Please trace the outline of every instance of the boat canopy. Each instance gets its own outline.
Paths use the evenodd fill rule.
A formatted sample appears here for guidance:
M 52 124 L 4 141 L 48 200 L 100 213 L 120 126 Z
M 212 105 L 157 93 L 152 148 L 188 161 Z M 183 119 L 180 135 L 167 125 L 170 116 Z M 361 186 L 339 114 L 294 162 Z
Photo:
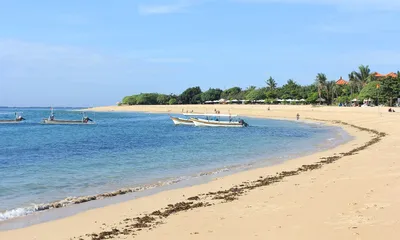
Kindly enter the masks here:
M 215 114 L 209 113 L 211 114 L 206 114 L 190 113 L 183 113 L 183 115 L 188 116 L 212 116 L 227 117 L 237 117 L 238 115 L 222 114 Z

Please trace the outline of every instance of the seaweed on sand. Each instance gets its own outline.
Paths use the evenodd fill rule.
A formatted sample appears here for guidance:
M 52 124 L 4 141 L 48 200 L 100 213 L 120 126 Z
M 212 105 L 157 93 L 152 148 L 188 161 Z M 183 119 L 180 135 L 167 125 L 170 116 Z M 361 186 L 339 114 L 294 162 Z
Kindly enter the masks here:
M 93 240 L 111 239 L 123 235 L 129 235 L 134 236 L 139 231 L 146 229 L 150 230 L 163 222 L 159 219 L 164 219 L 170 216 L 178 213 L 203 207 L 208 207 L 218 203 L 224 203 L 234 201 L 244 194 L 256 188 L 263 187 L 280 182 L 286 178 L 300 174 L 304 172 L 313 171 L 321 168 L 325 165 L 334 163 L 344 157 L 354 155 L 363 150 L 381 141 L 387 134 L 376 130 L 362 127 L 340 121 L 331 121 L 316 119 L 309 119 L 324 122 L 331 122 L 335 124 L 348 126 L 363 131 L 367 132 L 372 134 L 372 138 L 361 146 L 355 148 L 349 151 L 331 156 L 321 158 L 320 161 L 310 164 L 303 165 L 295 170 L 289 171 L 283 171 L 271 176 L 260 176 L 259 179 L 249 182 L 244 182 L 239 185 L 230 188 L 226 190 L 201 194 L 188 198 L 188 202 L 180 202 L 173 204 L 169 204 L 165 208 L 153 211 L 151 214 L 147 214 L 142 217 L 138 217 L 130 219 L 128 218 L 123 221 L 126 223 L 132 222 L 121 227 L 118 229 L 114 227 L 107 231 L 103 231 L 99 233 L 86 234 L 86 236 Z

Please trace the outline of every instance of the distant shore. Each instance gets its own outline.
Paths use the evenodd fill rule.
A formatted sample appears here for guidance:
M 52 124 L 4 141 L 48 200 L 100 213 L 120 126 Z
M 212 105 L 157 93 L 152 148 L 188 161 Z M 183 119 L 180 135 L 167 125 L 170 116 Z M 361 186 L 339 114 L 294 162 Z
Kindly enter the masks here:
M 395 146 L 399 139 L 400 133 L 396 126 L 400 116 L 396 113 L 388 113 L 386 109 L 370 108 L 293 106 L 271 105 L 269 111 L 267 105 L 173 105 L 169 106 L 143 106 L 99 107 L 86 110 L 102 112 L 123 111 L 178 114 L 182 112 L 211 113 L 216 109 L 223 113 L 238 114 L 242 116 L 287 119 L 294 120 L 298 112 L 302 121 L 318 121 L 342 127 L 355 137 L 353 141 L 329 150 L 292 160 L 276 166 L 251 170 L 220 178 L 209 183 L 181 189 L 172 190 L 114 205 L 81 213 L 74 216 L 22 229 L 0 232 L 0 239 L 69 239 L 75 237 L 85 239 L 106 239 L 105 236 L 112 236 L 116 239 L 130 239 L 134 233 L 136 239 L 274 239 L 364 239 L 397 239 L 396 230 L 400 225 L 393 212 L 400 210 L 400 201 L 393 197 L 400 192 L 399 184 L 400 169 L 396 160 L 400 152 Z

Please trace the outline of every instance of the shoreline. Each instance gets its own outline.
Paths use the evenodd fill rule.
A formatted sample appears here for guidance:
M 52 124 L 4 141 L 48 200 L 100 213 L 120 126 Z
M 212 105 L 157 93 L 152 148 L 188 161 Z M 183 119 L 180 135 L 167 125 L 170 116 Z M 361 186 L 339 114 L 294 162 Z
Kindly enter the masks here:
M 155 194 L 173 189 L 182 188 L 195 185 L 208 183 L 213 178 L 217 178 L 235 174 L 239 172 L 278 165 L 290 160 L 306 156 L 334 148 L 340 145 L 345 144 L 351 141 L 352 136 L 348 135 L 337 140 L 330 146 L 325 146 L 315 147 L 315 149 L 296 153 L 292 153 L 284 157 L 265 159 L 253 160 L 235 164 L 223 166 L 194 173 L 190 175 L 178 176 L 149 182 L 141 185 L 137 185 L 118 188 L 114 190 L 93 195 L 75 196 L 70 196 L 63 199 L 50 202 L 37 204 L 31 207 L 20 207 L 8 210 L 2 213 L 7 218 L 7 214 L 10 215 L 19 214 L 18 211 L 22 211 L 27 212 L 23 215 L 15 216 L 0 221 L 0 231 L 6 231 L 19 229 L 71 216 L 88 210 L 105 207 L 111 204 L 116 204 L 125 201 Z M 306 124 L 316 124 L 320 125 L 320 122 L 303 120 L 301 123 Z M 342 135 L 343 128 L 332 130 L 334 134 Z M 283 121 L 292 121 L 287 119 L 273 119 Z M 83 206 L 76 206 L 85 203 L 89 203 L 89 205 Z M 60 210 L 68 207 L 71 214 L 66 210 Z M 39 220 L 32 221 L 33 215 Z M 56 214 L 52 211 L 60 209 Z M 115 199 L 117 196 L 124 200 Z M 96 200 L 98 203 L 91 203 Z M 328 126 L 325 122 L 322 124 Z M 75 209 L 84 209 L 79 211 Z M 124 195 L 128 196 L 122 197 Z
M 369 145 L 365 147 L 363 144 L 368 143 L 374 144 L 379 142 L 385 135 L 369 129 L 353 125 L 349 125 L 345 122 L 336 122 L 328 121 L 334 124 L 344 124 L 343 128 L 351 135 L 355 135 L 355 139 L 345 144 L 323 152 L 316 153 L 285 162 L 275 166 L 249 170 L 220 178 L 211 182 L 182 189 L 177 189 L 159 193 L 153 196 L 144 197 L 146 200 L 160 198 L 160 196 L 169 196 L 167 203 L 175 204 L 173 198 L 180 204 L 171 206 L 159 213 L 164 216 L 170 216 L 170 213 L 184 211 L 191 209 L 207 206 L 212 203 L 200 202 L 204 195 L 198 195 L 206 189 L 214 199 L 206 200 L 209 201 L 226 201 L 230 202 L 239 197 L 241 198 L 244 192 L 264 187 L 271 184 L 276 186 L 281 184 L 273 184 L 287 178 L 305 174 L 312 170 L 319 169 L 322 165 L 326 165 L 347 157 L 366 149 Z M 134 202 L 144 202 L 143 198 L 132 200 L 128 202 L 106 207 L 99 209 L 90 210 L 71 217 L 12 231 L 0 232 L 0 236 L 4 234 L 15 237 L 12 239 L 23 239 L 18 237 L 22 234 L 41 229 L 54 225 L 58 226 L 70 223 L 72 219 L 80 219 L 88 217 L 88 215 L 96 215 L 98 219 L 103 219 L 98 215 L 101 211 L 110 213 L 110 209 L 119 208 L 123 209 L 125 205 L 130 205 Z M 140 219 L 132 219 L 133 225 L 141 223 L 132 229 L 124 229 L 119 226 L 122 230 L 100 231 L 97 225 L 97 236 L 91 235 L 92 239 L 104 239 L 94 237 L 107 234 L 114 237 L 120 233 L 131 234 L 137 231 L 140 225 L 140 229 L 148 227 L 155 222 L 154 215 L 148 214 Z M 161 208 L 152 208 L 153 212 L 162 209 L 162 203 L 166 204 L 165 199 L 157 203 Z M 150 205 L 141 209 L 147 211 L 133 211 L 136 213 L 151 212 Z M 308 120 L 322 122 L 326 122 L 326 119 L 309 118 Z M 283 173 L 272 177 L 266 172 L 279 172 Z M 364 141 L 371 137 L 370 133 L 377 135 L 372 138 L 376 142 Z M 186 197 L 179 197 L 175 195 L 183 192 L 187 193 Z M 57 239 L 55 238 L 45 238 L 45 236 L 38 239 Z M 260 175 L 265 175 L 262 179 L 257 179 Z M 118 219 L 122 220 L 120 216 L 115 218 L 113 222 Z M 91 226 L 94 228 L 92 232 L 96 232 L 96 226 Z M 324 160 L 320 158 L 329 154 Z M 261 185 L 259 185 L 260 181 L 266 181 Z M 89 229 L 85 229 L 87 233 L 90 233 Z M 193 201 L 190 204 L 186 201 Z M 359 145 L 355 149 L 354 145 Z M 316 159 L 321 160 L 316 163 Z M 128 214 L 131 216 L 136 214 Z M 72 235 L 78 236 L 76 233 Z M 287 118 L 282 119 L 287 121 Z M 216 190 L 222 188 L 223 190 Z M 214 203 L 217 205 L 221 203 Z M 80 236 L 85 237 L 84 234 Z M 58 239 L 64 239 L 63 237 Z M 241 183 L 248 182 L 245 184 Z

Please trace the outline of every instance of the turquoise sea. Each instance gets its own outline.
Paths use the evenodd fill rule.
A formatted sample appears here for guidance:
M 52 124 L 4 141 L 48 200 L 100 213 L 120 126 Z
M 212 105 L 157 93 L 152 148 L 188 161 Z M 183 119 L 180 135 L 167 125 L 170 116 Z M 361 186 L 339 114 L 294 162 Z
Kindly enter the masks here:
M 244 118 L 251 126 L 246 128 L 203 128 L 188 126 L 174 126 L 168 115 L 164 114 L 130 113 L 89 113 L 90 117 L 96 121 L 97 125 L 39 125 L 40 119 L 48 117 L 50 109 L 36 108 L 17 109 L 27 120 L 20 124 L 0 124 L 0 221 L 4 221 L 38 212 L 42 204 L 71 199 L 75 197 L 94 195 L 109 192 L 128 187 L 137 187 L 137 191 L 145 191 L 149 188 L 156 189 L 161 186 L 174 184 L 223 172 L 228 173 L 254 167 L 276 164 L 293 157 L 333 147 L 351 139 L 339 128 L 326 126 L 321 124 L 307 124 L 302 122 Z M 81 115 L 72 109 L 55 109 L 55 118 L 80 119 Z M 0 119 L 12 118 L 15 110 L 11 108 L 0 108 Z

